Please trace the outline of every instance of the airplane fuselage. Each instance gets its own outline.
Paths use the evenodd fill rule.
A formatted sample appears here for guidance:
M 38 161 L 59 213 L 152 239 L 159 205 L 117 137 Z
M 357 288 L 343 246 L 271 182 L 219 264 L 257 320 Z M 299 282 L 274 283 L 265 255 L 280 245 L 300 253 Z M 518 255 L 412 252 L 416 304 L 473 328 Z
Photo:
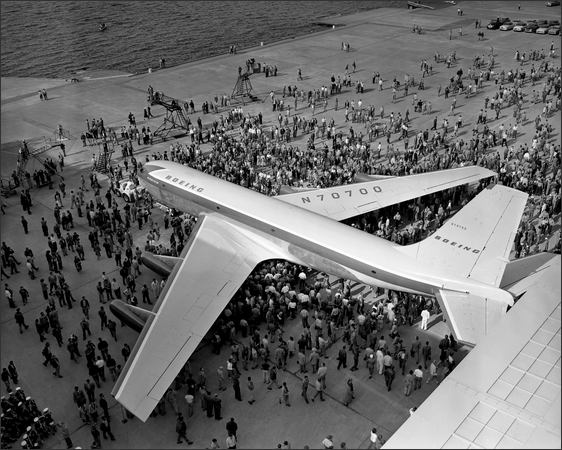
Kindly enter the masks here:
M 302 208 L 245 188 L 179 164 L 166 161 L 155 161 L 146 164 L 140 176 L 141 183 L 159 203 L 194 215 L 207 214 L 220 215 L 224 220 L 249 228 L 273 241 L 287 243 L 288 260 L 346 279 L 384 288 L 432 296 L 440 289 L 469 293 L 503 301 L 507 299 L 505 291 L 474 280 L 458 277 L 444 270 L 423 263 L 400 251 L 400 247 L 388 241 Z

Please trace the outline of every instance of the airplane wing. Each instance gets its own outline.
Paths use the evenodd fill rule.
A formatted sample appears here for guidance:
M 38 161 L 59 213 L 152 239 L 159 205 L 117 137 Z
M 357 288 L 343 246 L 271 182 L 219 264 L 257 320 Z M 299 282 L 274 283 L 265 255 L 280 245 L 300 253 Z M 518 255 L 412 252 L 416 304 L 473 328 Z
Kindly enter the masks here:
M 149 317 L 123 370 L 112 391 L 116 400 L 141 420 L 145 421 L 188 359 L 237 290 L 259 262 L 268 259 L 288 257 L 277 243 L 241 225 L 228 221 L 221 216 L 202 215 L 182 254 L 183 260 L 175 266 L 154 309 L 155 314 Z
M 495 172 L 476 166 L 470 166 L 406 176 L 379 179 L 348 185 L 344 185 L 311 191 L 280 195 L 275 198 L 300 207 L 339 221 L 402 202 L 461 185 L 477 181 L 481 179 L 496 176 Z

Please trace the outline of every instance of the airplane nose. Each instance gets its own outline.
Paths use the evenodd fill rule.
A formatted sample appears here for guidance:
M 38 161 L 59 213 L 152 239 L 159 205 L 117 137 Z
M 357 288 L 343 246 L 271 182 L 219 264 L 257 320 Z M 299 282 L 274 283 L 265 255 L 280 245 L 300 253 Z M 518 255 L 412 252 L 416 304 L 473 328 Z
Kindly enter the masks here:
M 160 164 L 156 161 L 151 161 L 146 163 L 145 163 L 142 168 L 142 172 L 145 176 L 156 170 L 161 170 L 167 168 Z

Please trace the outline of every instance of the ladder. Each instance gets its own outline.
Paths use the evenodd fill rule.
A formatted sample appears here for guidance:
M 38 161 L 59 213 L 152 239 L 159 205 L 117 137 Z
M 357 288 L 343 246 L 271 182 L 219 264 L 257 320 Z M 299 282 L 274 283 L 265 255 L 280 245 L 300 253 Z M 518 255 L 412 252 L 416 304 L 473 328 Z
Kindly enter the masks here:
M 244 104 L 244 97 L 247 96 L 252 100 L 254 100 L 257 98 L 251 93 L 253 88 L 249 78 L 250 74 L 247 72 L 239 74 L 237 81 L 234 87 L 231 95 L 231 99 L 241 98 L 241 99 Z

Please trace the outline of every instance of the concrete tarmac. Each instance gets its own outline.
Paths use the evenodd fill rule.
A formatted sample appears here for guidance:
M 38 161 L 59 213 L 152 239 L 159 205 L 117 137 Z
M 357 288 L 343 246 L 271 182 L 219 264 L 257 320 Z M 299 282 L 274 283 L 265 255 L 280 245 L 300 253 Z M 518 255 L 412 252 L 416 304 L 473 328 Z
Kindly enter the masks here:
M 325 19 L 344 25 L 318 33 L 216 57 L 140 75 L 109 73 L 73 84 L 59 80 L 2 79 L 1 124 L 1 173 L 4 178 L 14 170 L 18 145 L 23 138 L 38 144 L 44 138 L 51 139 L 58 124 L 71 131 L 63 175 L 68 191 L 78 184 L 81 173 L 87 178 L 95 147 L 83 147 L 79 137 L 87 119 L 103 117 L 106 126 L 124 126 L 130 110 L 142 123 L 142 110 L 146 105 L 148 84 L 172 97 L 195 101 L 198 116 L 208 125 L 221 114 L 200 114 L 200 103 L 217 95 L 232 93 L 238 69 L 249 58 L 279 67 L 278 76 L 266 78 L 262 73 L 250 77 L 256 95 L 263 101 L 244 105 L 244 113 L 264 113 L 264 123 L 275 126 L 277 119 L 267 98 L 271 90 L 280 95 L 284 85 L 296 85 L 306 91 L 328 85 L 331 74 L 343 74 L 346 65 L 358 64 L 352 80 L 363 80 L 366 92 L 358 96 L 351 87 L 338 96 L 340 110 L 334 111 L 334 97 L 329 98 L 328 110 L 317 115 L 335 119 L 338 129 L 347 131 L 350 125 L 343 122 L 343 101 L 362 98 L 364 105 L 384 106 L 386 112 L 410 110 L 414 130 L 430 128 L 433 115 L 412 114 L 411 100 L 415 91 L 422 99 L 430 99 L 440 120 L 447 115 L 450 101 L 437 96 L 437 87 L 446 85 L 450 76 L 460 67 L 467 69 L 476 55 L 488 55 L 492 46 L 499 68 L 515 68 L 513 57 L 515 50 L 547 49 L 554 39 L 558 57 L 551 62 L 559 66 L 559 37 L 485 30 L 485 41 L 478 41 L 473 21 L 480 19 L 485 27 L 488 19 L 498 16 L 516 18 L 550 18 L 561 9 L 545 7 L 543 2 L 520 2 L 503 2 L 474 1 L 438 10 L 379 9 L 355 15 Z M 195 415 L 187 420 L 189 438 L 195 442 L 193 448 L 206 448 L 214 436 L 224 448 L 226 435 L 225 422 L 233 416 L 239 424 L 239 448 L 273 448 L 287 439 L 293 448 L 320 448 L 323 437 L 332 433 L 337 448 L 344 440 L 349 448 L 367 448 L 370 428 L 374 426 L 387 438 L 407 419 L 409 408 L 419 405 L 436 386 L 427 384 L 407 398 L 402 393 L 402 378 L 399 374 L 389 394 L 380 375 L 369 381 L 363 364 L 358 372 L 336 371 L 338 342 L 328 352 L 327 402 L 304 403 L 300 397 L 300 381 L 294 358 L 279 380 L 288 382 L 292 407 L 279 406 L 277 392 L 267 390 L 261 381 L 261 369 L 241 373 L 243 403 L 235 400 L 231 387 L 223 393 L 223 420 L 207 419 L 196 402 Z M 20 335 L 7 302 L 0 302 L 1 367 L 13 360 L 18 368 L 23 389 L 37 401 L 39 408 L 50 407 L 56 420 L 67 422 L 74 444 L 86 448 L 93 442 L 88 427 L 83 425 L 72 399 L 73 385 L 82 385 L 87 377 L 85 362 L 72 363 L 64 347 L 59 349 L 51 335 L 48 340 L 61 361 L 62 380 L 54 377 L 49 369 L 42 366 L 41 345 L 32 323 L 45 306 L 38 280 L 31 281 L 21 266 L 19 272 L 5 281 L 14 289 L 17 306 L 21 306 L 18 290 L 22 284 L 31 292 L 31 302 L 22 309 L 30 328 Z M 82 273 L 75 272 L 70 256 L 64 257 L 64 274 L 77 301 L 84 295 L 91 303 L 92 342 L 102 335 L 110 344 L 110 353 L 122 365 L 121 348 L 125 341 L 132 347 L 137 335 L 125 327 L 118 327 L 118 342 L 113 342 L 108 332 L 100 332 L 96 286 L 102 272 L 120 279 L 113 260 L 103 256 L 98 262 L 87 241 L 88 226 L 85 218 L 77 218 L 74 209 L 75 229 L 81 236 L 87 254 Z M 41 233 L 40 218 L 44 216 L 52 227 L 54 191 L 43 188 L 32 190 L 33 214 L 27 217 L 31 232 L 23 234 L 20 218 L 22 213 L 18 195 L 5 199 L 7 215 L 1 215 L 1 239 L 14 248 L 20 260 L 26 246 L 34 251 L 40 278 L 48 275 L 45 258 L 46 240 Z M 143 423 L 135 419 L 122 424 L 120 406 L 111 400 L 112 427 L 117 441 L 102 441 L 104 448 L 176 448 L 175 419 L 169 407 L 167 415 L 154 417 Z M 402 82 L 406 73 L 420 79 L 419 65 L 422 58 L 432 63 L 434 74 L 424 79 L 425 91 L 410 90 L 409 96 L 392 103 L 390 85 L 394 76 Z M 215 357 L 206 346 L 189 361 L 194 375 L 204 366 L 212 390 L 216 392 L 216 367 L 226 364 L 227 352 Z M 474 98 L 457 97 L 457 106 L 467 124 L 473 124 L 485 96 L 496 88 L 489 82 Z M 64 339 L 72 332 L 78 335 L 83 349 L 79 323 L 83 315 L 76 302 L 73 309 L 60 311 Z M 402 331 L 408 346 L 415 335 L 431 341 L 435 353 L 442 334 L 410 328 Z M 452 69 L 432 61 L 436 50 L 443 55 L 457 52 L 458 65 Z M 245 400 L 245 379 L 250 374 L 256 383 L 256 404 L 249 406 Z M 136 156 L 169 150 L 171 140 L 135 149 Z M 347 377 L 353 378 L 357 398 L 346 408 L 342 402 Z M 382 74 L 385 89 L 380 93 L 370 81 L 374 70 Z M 153 131 L 162 122 L 163 112 L 154 106 L 150 126 Z M 147 230 L 134 227 L 135 245 L 144 246 Z M 299 337 L 300 325 L 298 319 L 288 324 L 286 336 Z M 530 139 L 533 131 L 531 123 L 520 128 L 521 141 Z M 65 448 L 60 434 L 47 442 L 46 447 Z M 145 268 L 136 285 L 150 282 L 155 275 Z M 499 121 L 492 121 L 491 128 L 513 120 L 505 110 Z M 109 397 L 113 382 L 107 380 L 98 391 Z M 533 119 L 543 106 L 530 104 L 527 116 Z M 550 121 L 558 129 L 555 138 L 559 144 L 560 111 Z M 45 86 L 50 100 L 41 102 L 36 91 Z M 420 35 L 411 33 L 414 22 L 426 31 Z M 310 117 L 312 112 L 301 105 L 296 113 Z M 463 34 L 449 41 L 449 30 L 460 30 Z M 462 138 L 470 139 L 470 125 L 462 128 Z M 59 150 L 54 148 L 41 155 L 56 158 Z M 351 52 L 340 49 L 342 40 L 351 44 Z M 28 168 L 31 173 L 40 164 L 33 159 Z M 154 209 L 153 216 L 161 224 L 161 215 Z M 299 67 L 305 79 L 296 81 Z M 464 10 L 464 16 L 457 15 L 457 6 Z M 296 143 L 302 146 L 306 140 L 300 137 Z M 107 177 L 98 176 L 104 187 Z M 62 201 L 69 208 L 69 196 Z

